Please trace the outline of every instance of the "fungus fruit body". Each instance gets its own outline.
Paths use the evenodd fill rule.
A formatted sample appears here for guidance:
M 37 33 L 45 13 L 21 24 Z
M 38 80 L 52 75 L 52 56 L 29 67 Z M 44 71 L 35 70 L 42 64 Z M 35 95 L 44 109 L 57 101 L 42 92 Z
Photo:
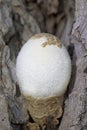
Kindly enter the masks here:
M 24 96 L 29 102 L 29 104 L 28 108 L 31 115 L 34 120 L 35 121 L 41 123 L 45 122 L 47 116 L 57 115 L 58 117 L 61 116 L 62 112 L 62 109 L 63 97 L 70 79 L 71 71 L 71 61 L 68 53 L 65 47 L 61 43 L 59 39 L 53 35 L 45 33 L 39 33 L 41 34 L 37 34 L 29 39 L 27 42 L 22 48 L 17 58 L 16 68 L 16 72 L 20 88 L 21 92 Z

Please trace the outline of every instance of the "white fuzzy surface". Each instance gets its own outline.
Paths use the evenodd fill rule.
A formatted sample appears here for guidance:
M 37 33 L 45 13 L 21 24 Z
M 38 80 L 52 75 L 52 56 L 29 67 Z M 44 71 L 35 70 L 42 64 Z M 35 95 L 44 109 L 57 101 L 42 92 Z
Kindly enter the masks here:
M 42 47 L 41 44 L 47 41 L 47 38 L 43 36 L 43 37 L 35 39 L 31 38 L 22 48 L 17 58 L 16 68 L 16 72 L 20 88 L 24 96 L 32 96 L 36 98 L 42 98 L 54 96 L 59 96 L 64 93 L 67 88 L 68 83 L 69 83 L 71 72 L 71 61 L 68 53 L 65 47 L 62 44 L 62 48 L 60 48 L 55 45 L 47 45 L 46 47 Z

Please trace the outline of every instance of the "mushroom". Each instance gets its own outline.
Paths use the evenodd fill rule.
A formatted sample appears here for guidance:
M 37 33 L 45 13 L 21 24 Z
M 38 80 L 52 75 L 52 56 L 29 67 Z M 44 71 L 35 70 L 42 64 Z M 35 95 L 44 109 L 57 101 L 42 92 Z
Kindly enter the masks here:
M 35 122 L 41 125 L 46 124 L 46 122 L 47 118 L 51 116 L 52 117 L 57 118 L 61 117 L 62 113 L 62 108 L 64 97 L 64 93 L 65 93 L 70 79 L 71 73 L 71 61 L 68 52 L 64 46 L 58 38 L 51 34 L 45 33 L 39 33 L 41 34 L 37 34 L 30 38 L 27 42 L 22 48 L 18 55 L 16 65 L 16 72 L 20 88 L 21 92 L 25 98 L 27 101 L 28 99 L 28 109 L 31 116 Z

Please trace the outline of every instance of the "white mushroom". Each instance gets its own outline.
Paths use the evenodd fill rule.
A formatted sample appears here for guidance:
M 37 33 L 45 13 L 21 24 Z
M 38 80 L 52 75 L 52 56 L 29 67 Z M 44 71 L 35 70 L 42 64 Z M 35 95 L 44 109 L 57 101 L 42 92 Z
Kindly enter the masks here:
M 70 57 L 65 47 L 61 43 L 59 39 L 53 35 L 45 33 L 39 33 L 41 34 L 37 34 L 28 40 L 27 42 L 22 48 L 17 58 L 16 68 L 16 72 L 20 88 L 21 92 L 28 101 L 29 99 L 29 104 L 28 108 L 31 115 L 34 120 L 40 124 L 46 123 L 45 122 L 47 117 L 51 115 L 57 115 L 58 117 L 61 116 L 62 112 L 62 106 L 64 94 L 66 90 L 70 79 L 71 73 L 71 62 Z

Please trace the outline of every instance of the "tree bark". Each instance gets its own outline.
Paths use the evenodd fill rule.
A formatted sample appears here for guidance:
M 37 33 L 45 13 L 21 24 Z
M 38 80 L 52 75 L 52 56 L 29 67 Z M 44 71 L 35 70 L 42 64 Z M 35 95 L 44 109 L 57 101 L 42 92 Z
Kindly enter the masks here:
M 61 123 L 59 127 L 59 130 L 86 130 L 87 128 L 87 34 L 87 17 L 86 19 L 87 13 L 87 1 L 85 0 L 75 0 L 75 10 L 76 8 L 75 15 L 75 22 L 72 29 L 72 35 L 71 42 L 74 46 L 74 53 L 72 63 L 72 74 L 71 81 L 69 87 L 69 89 L 67 93 L 68 95 L 66 99 L 65 104 L 64 112 Z
M 64 112 L 59 122 L 58 130 L 86 130 L 87 128 L 87 71 L 87 35 L 86 37 L 87 31 L 87 1 L 85 0 L 71 0 L 73 1 L 67 0 L 26 0 L 0 0 L 0 69 L 0 125 L 0 130 L 36 130 L 41 128 L 34 122 L 32 124 L 31 118 L 28 112 L 27 113 L 26 105 L 22 96 L 21 96 L 16 76 L 15 71 L 16 58 L 20 49 L 25 42 L 33 35 L 40 32 L 46 32 L 51 33 L 59 37 L 64 45 L 66 46 L 70 54 L 72 62 L 72 73 L 71 80 L 65 95 L 65 99 L 63 108 Z M 52 124 L 49 125 L 49 118 L 48 123 L 47 130 L 55 130 Z

